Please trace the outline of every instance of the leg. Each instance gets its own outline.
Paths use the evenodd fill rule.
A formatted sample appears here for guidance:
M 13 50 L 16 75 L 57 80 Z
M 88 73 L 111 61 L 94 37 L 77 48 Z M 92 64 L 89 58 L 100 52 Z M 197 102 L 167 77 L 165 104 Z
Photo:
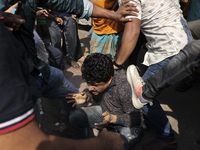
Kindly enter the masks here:
M 101 53 L 109 56 L 111 59 L 115 59 L 118 53 L 118 49 L 119 50 L 121 45 L 121 41 L 122 35 L 124 33 L 120 32 L 115 34 L 103 35 L 99 35 L 93 32 L 91 37 L 90 46 L 90 54 L 95 53 Z
M 48 53 L 46 49 L 43 41 L 40 37 L 36 31 L 37 30 L 33 30 L 35 45 L 35 47 L 37 51 L 38 58 L 42 60 L 46 63 L 48 63 L 49 54 Z
M 94 123 L 99 123 L 103 121 L 102 112 L 102 110 L 100 106 L 93 106 L 89 107 L 81 107 L 80 109 L 76 109 L 70 116 L 70 118 L 69 118 L 72 130 L 72 131 L 74 138 L 79 139 L 83 139 L 87 137 L 87 128 L 89 127 L 94 128 Z
M 47 25 L 49 32 L 52 45 L 57 48 L 61 50 L 61 37 L 60 28 L 58 24 L 52 19 L 46 19 L 47 23 Z
M 164 89 L 174 84 L 195 72 L 195 68 L 200 66 L 200 48 L 199 43 L 200 45 L 200 40 L 196 40 L 198 41 L 194 41 L 187 45 L 175 56 L 170 60 L 168 64 L 163 67 L 159 72 L 145 81 L 145 85 L 143 87 L 143 92 L 142 96 L 146 99 L 148 100 L 152 100 L 154 98 Z
M 48 84 L 45 84 L 41 85 L 41 87 L 43 90 L 43 96 L 51 98 L 54 98 L 65 99 L 68 93 L 78 93 L 79 91 L 72 83 L 65 78 L 62 71 L 56 68 L 49 66 L 51 74 L 50 73 L 50 77 L 48 81 Z
M 43 78 L 43 77 L 38 74 L 34 75 L 31 81 L 32 84 L 31 84 L 34 90 L 32 95 L 34 94 L 35 99 L 39 98 L 39 97 L 56 98 L 62 100 L 62 113 L 67 116 L 69 116 L 70 112 L 72 109 L 71 104 L 68 104 L 65 98 L 66 97 L 68 93 L 78 93 L 79 91 L 72 83 L 65 78 L 62 71 L 56 68 L 49 66 L 51 74 L 49 79 L 48 82 L 45 82 Z
M 197 77 L 196 73 L 193 74 L 185 78 L 179 82 L 177 84 L 175 89 L 177 90 L 175 91 L 184 92 L 190 88 L 193 84 L 196 81 Z M 188 26 L 191 32 L 194 39 L 196 40 L 200 39 L 200 24 L 199 26 L 200 20 L 194 20 L 196 21 L 192 21 L 188 22 Z
M 71 110 L 75 109 L 73 107 L 72 109 L 72 104 L 68 104 L 66 99 L 64 98 L 66 97 L 68 93 L 77 93 L 79 92 L 78 88 L 73 85 L 70 81 L 65 78 L 62 71 L 56 68 L 52 67 L 50 67 L 51 75 L 49 79 L 48 86 L 43 87 L 45 88 L 43 95 L 45 97 L 53 98 L 57 98 L 61 100 L 62 100 L 62 114 L 66 116 L 69 116 Z
M 145 105 L 142 109 L 144 114 L 148 119 L 150 123 L 154 126 L 156 130 L 157 136 L 167 142 L 169 141 L 173 141 L 175 139 L 174 135 L 174 131 L 172 129 L 169 121 L 165 113 L 160 105 L 160 104 L 156 99 L 155 101 L 154 99 L 153 104 L 151 107 L 149 104 Z
M 48 43 L 45 42 L 44 45 L 45 43 L 45 47 L 49 54 L 49 65 L 50 65 L 57 68 L 61 68 L 63 60 L 63 55 L 60 49 L 56 48 Z
M 155 126 L 157 132 L 157 136 L 165 141 L 171 141 L 175 139 L 174 134 L 168 119 L 165 114 L 163 110 L 158 101 L 154 100 L 153 99 L 154 106 L 146 105 L 142 108 L 143 112 L 147 117 L 150 122 Z M 170 57 L 156 64 L 149 66 L 147 70 L 143 76 L 142 78 L 144 81 L 150 77 L 155 74 L 164 66 L 169 62 L 172 57 Z M 161 81 L 159 84 L 162 83 Z
M 73 64 L 71 64 L 72 61 L 75 62 L 80 58 L 81 58 L 82 54 L 82 50 L 80 45 L 80 41 L 78 35 L 77 25 L 75 20 L 71 17 L 73 16 L 64 16 L 63 19 L 64 23 L 63 21 L 63 28 L 65 47 L 66 52 L 66 56 L 68 63 L 72 65 L 73 67 Z M 77 64 L 78 65 L 77 67 L 79 67 L 79 65 Z M 76 63 L 75 66 L 76 67 Z

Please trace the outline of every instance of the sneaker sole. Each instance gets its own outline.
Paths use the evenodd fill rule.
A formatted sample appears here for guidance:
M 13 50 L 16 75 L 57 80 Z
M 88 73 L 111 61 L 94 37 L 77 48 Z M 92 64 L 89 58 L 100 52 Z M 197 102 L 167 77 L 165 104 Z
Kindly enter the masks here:
M 132 103 L 135 108 L 138 109 L 142 108 L 145 104 L 141 103 L 139 99 L 137 98 L 134 87 L 133 82 L 134 72 L 138 71 L 137 70 L 137 69 L 134 65 L 130 65 L 127 70 L 127 79 L 131 87 L 132 91 Z

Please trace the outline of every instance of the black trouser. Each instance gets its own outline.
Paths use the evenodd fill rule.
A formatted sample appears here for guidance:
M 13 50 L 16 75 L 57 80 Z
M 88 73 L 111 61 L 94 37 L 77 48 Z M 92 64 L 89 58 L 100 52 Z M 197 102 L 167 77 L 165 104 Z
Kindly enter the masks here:
M 65 16 L 61 18 L 63 19 L 63 24 L 62 26 L 58 25 L 56 21 L 52 19 L 47 19 L 47 24 L 49 31 L 51 42 L 53 46 L 61 50 L 62 50 L 61 43 L 62 33 L 61 35 L 61 30 L 63 30 L 63 37 L 64 35 L 63 43 L 64 47 L 62 48 L 64 49 L 63 51 L 64 55 L 66 55 L 68 61 L 72 61 L 72 60 L 76 61 L 82 56 L 82 52 L 78 35 L 77 24 L 75 20 L 70 16 Z
M 143 97 L 149 100 L 153 100 L 162 90 L 176 83 L 189 76 L 195 72 L 196 68 L 200 66 L 200 40 L 197 40 L 192 42 L 187 45 L 175 56 L 156 74 L 152 76 L 148 79 L 145 81 L 145 85 L 143 87 Z

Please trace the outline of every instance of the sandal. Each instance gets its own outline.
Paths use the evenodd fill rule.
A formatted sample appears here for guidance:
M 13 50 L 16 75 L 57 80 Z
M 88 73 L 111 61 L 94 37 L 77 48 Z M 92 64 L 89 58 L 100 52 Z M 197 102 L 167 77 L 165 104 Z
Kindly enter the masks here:
M 71 61 L 69 65 L 73 67 L 74 68 L 79 68 L 80 66 L 77 62 L 73 61 Z

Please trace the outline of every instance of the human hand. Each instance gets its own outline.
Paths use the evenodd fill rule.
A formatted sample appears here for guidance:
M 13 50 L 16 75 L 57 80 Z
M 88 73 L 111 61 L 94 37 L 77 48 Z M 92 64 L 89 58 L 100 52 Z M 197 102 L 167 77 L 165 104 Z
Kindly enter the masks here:
M 7 28 L 8 30 L 12 32 L 12 31 L 17 30 L 19 30 L 20 26 L 25 23 L 25 21 L 21 16 L 12 14 L 10 13 L 5 12 L 1 12 L 1 14 L 4 18 L 4 24 Z
M 187 3 L 189 1 L 187 0 L 182 0 L 183 3 Z
M 114 20 L 119 22 L 123 22 L 132 21 L 132 19 L 130 18 L 125 18 L 125 16 L 130 15 L 134 16 L 138 16 L 137 13 L 140 12 L 136 9 L 136 5 L 128 2 L 131 0 L 124 0 L 121 5 L 115 13 Z
M 103 122 L 99 123 L 96 123 L 94 124 L 96 129 L 100 130 L 107 127 L 109 124 L 110 123 L 116 123 L 117 117 L 116 115 L 110 114 L 107 110 L 106 112 L 102 113 L 103 119 L 104 117 Z
M 104 121 L 100 123 L 96 123 L 94 124 L 96 129 L 98 130 L 102 130 L 102 129 L 107 127 L 109 124 L 109 122 L 104 120 L 102 120 Z
M 73 94 L 71 93 L 67 94 L 70 95 L 65 98 L 67 99 L 71 99 L 66 103 L 75 103 L 71 106 L 74 107 L 76 106 L 74 105 L 81 104 L 82 104 L 86 102 L 88 98 L 88 95 L 84 92 L 79 93 Z
M 107 143 L 106 144 L 106 149 L 104 150 L 124 150 L 124 142 L 122 137 L 119 133 L 113 132 L 108 132 L 107 129 L 104 128 L 101 132 L 98 137 L 102 142 L 100 143 L 104 144 L 103 142 Z
M 118 63 L 114 60 L 112 60 L 113 62 L 113 66 L 114 70 L 119 70 L 123 69 L 123 63 L 122 65 L 116 64 Z
M 117 119 L 117 116 L 109 113 L 110 112 L 106 111 L 101 115 L 105 118 L 104 119 L 103 121 L 106 121 L 110 123 L 116 123 Z
M 55 17 L 55 21 L 57 21 L 59 25 L 63 25 L 63 22 L 62 18 L 58 17 Z
M 43 10 L 38 10 L 36 13 L 36 17 L 41 17 L 45 19 L 49 16 L 49 12 L 45 9 L 41 9 Z
M 75 21 L 76 19 L 76 15 L 73 14 L 72 17 Z

